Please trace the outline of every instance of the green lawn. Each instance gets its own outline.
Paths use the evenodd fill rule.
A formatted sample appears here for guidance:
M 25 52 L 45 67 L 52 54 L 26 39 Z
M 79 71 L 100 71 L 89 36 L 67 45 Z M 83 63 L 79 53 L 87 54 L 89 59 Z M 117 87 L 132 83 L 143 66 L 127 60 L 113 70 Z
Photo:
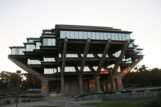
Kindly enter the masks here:
M 136 99 L 138 100 L 131 100 L 117 101 L 105 101 L 100 103 L 86 104 L 89 105 L 96 107 L 145 107 L 145 104 L 149 103 L 151 100 L 149 99 L 138 99 L 140 100 Z

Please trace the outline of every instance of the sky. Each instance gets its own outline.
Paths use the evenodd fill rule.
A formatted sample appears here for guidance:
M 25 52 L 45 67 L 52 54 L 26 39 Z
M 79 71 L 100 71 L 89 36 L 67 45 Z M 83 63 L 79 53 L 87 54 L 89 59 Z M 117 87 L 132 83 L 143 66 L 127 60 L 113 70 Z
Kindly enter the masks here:
M 0 0 L 0 60 L 0 71 L 9 71 L 13 72 L 17 70 L 22 70 L 7 58 L 10 53 L 9 46 L 21 46 L 25 42 L 27 37 L 39 37 L 43 29 L 50 29 L 55 27 L 55 24 L 69 24 L 84 25 L 105 26 L 109 27 L 120 28 L 124 30 L 132 31 L 131 38 L 135 39 L 135 43 L 145 50 L 143 50 L 144 58 L 139 65 L 144 64 L 150 68 L 156 67 L 161 68 L 161 0 Z

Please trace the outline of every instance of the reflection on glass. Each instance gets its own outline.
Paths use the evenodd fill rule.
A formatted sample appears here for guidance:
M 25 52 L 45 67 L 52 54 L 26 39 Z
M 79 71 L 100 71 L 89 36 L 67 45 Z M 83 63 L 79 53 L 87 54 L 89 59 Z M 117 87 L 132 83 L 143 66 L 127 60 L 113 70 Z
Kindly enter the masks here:
M 25 49 L 23 48 L 18 48 L 14 47 L 16 48 L 11 48 L 11 55 L 24 55 L 24 53 Z
M 70 39 L 87 39 L 89 38 L 95 40 L 109 40 L 107 39 L 116 40 L 128 40 L 130 39 L 130 35 L 128 34 L 122 33 L 118 33 L 104 32 L 91 32 L 77 31 L 60 31 L 60 38 L 64 38 L 63 39 L 66 37 Z
M 26 44 L 25 48 L 26 46 L 26 51 L 33 51 L 35 49 L 35 45 L 33 44 Z
M 43 38 L 43 46 L 55 46 L 56 44 L 56 40 L 53 38 Z

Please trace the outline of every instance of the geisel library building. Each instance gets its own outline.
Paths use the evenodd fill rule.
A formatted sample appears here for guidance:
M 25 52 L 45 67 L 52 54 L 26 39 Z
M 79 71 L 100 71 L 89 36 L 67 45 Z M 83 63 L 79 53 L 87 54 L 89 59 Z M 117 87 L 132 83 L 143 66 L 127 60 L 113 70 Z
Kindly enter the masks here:
M 27 40 L 24 44 L 24 46 L 14 46 L 10 47 L 11 51 L 9 58 L 11 60 L 20 67 L 29 73 L 41 80 L 41 87 L 42 93 L 55 93 L 63 95 L 73 95 L 71 96 L 93 93 L 107 92 L 112 93 L 119 91 L 123 88 L 122 78 L 144 57 L 141 52 L 142 50 L 134 43 L 134 39 L 129 36 L 132 32 L 114 28 L 110 27 L 91 26 L 71 25 L 56 25 L 54 29 L 46 29 L 42 31 L 42 35 L 38 38 L 27 38 Z

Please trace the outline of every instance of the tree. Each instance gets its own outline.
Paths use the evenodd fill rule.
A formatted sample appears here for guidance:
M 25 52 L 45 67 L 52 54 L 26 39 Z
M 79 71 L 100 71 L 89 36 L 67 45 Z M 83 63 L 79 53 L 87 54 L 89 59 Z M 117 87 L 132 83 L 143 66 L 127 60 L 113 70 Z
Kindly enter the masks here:
M 40 88 L 41 86 L 41 81 L 35 77 L 31 74 L 27 73 L 24 74 L 25 80 L 23 80 L 23 85 L 21 86 L 25 89 L 36 88 Z
M 157 68 L 150 69 L 146 69 L 148 68 L 144 65 L 139 68 L 137 68 L 137 72 L 130 72 L 130 73 L 126 75 L 123 81 L 124 81 L 125 87 L 144 87 L 157 86 L 161 86 L 161 69 Z

